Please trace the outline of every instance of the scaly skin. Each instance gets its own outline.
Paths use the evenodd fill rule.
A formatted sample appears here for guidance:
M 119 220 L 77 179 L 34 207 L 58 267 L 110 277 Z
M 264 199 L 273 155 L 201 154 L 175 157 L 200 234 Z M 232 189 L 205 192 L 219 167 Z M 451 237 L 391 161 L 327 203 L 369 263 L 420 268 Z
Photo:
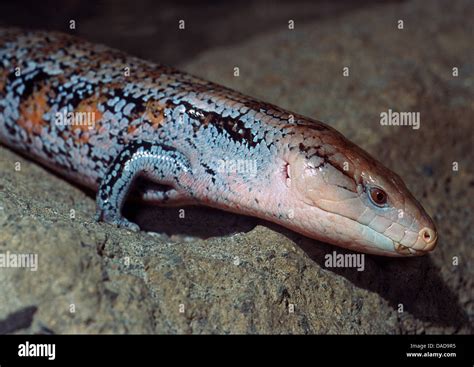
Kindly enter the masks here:
M 131 191 L 143 200 L 162 205 L 200 204 L 267 219 L 310 237 L 354 250 L 388 256 L 421 255 L 434 248 L 437 236 L 433 222 L 409 192 L 401 179 L 329 126 L 167 67 L 141 60 L 104 46 L 92 44 L 68 35 L 51 32 L 29 32 L 16 29 L 0 29 L 0 142 L 37 160 L 71 180 L 97 190 L 97 219 L 135 230 L 139 227 L 121 216 L 121 207 Z M 94 117 L 90 126 L 73 119 L 65 124 L 58 120 L 58 113 L 90 113 Z M 382 197 L 374 196 L 375 190 L 382 190 Z

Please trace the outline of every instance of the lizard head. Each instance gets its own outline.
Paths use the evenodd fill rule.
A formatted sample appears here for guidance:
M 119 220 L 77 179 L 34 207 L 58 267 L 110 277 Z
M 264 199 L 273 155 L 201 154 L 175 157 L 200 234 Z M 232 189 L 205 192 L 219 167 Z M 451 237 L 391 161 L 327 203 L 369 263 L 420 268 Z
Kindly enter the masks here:
M 336 131 L 328 127 L 325 131 L 309 138 L 302 138 L 289 155 L 287 162 L 287 187 L 291 192 L 295 214 L 292 226 L 299 226 L 299 231 L 311 237 L 354 250 L 369 253 L 388 256 L 413 256 L 422 255 L 434 249 L 437 239 L 437 233 L 433 221 L 410 192 L 399 176 L 384 166 L 364 151 L 346 139 Z

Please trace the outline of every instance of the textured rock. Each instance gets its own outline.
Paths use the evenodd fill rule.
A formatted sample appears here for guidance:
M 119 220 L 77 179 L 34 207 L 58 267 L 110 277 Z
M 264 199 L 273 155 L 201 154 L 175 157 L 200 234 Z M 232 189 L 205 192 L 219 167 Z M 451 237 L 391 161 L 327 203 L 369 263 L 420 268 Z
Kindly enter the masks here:
M 94 202 L 90 194 L 58 178 L 46 170 L 4 148 L 0 148 L 0 252 L 38 253 L 38 270 L 0 269 L 0 332 L 121 333 L 472 333 L 473 295 L 472 205 L 465 205 L 473 197 L 474 175 L 468 166 L 472 159 L 472 88 L 474 84 L 472 38 L 466 29 L 474 14 L 468 0 L 452 3 L 416 1 L 377 7 L 330 20 L 272 33 L 237 46 L 208 51 L 190 64 L 182 66 L 185 70 L 289 109 L 328 122 L 400 174 L 438 224 L 440 238 L 437 250 L 427 257 L 412 259 L 390 259 L 366 256 L 365 270 L 324 268 L 324 255 L 336 249 L 270 224 L 207 209 L 185 209 L 183 219 L 181 209 L 131 208 L 129 215 L 149 229 L 184 235 L 198 235 L 212 238 L 192 241 L 173 241 L 147 233 L 131 233 L 93 222 Z M 421 129 L 380 126 L 380 113 L 389 109 L 421 112 Z M 342 77 L 342 67 L 350 66 L 350 77 Z M 405 29 L 397 30 L 397 20 L 403 18 Z M 460 77 L 452 77 L 452 67 L 459 67 Z M 240 67 L 240 77 L 233 77 L 233 67 Z M 452 162 L 459 161 L 459 171 L 453 173 Z M 21 170 L 15 171 L 15 162 L 20 162 Z M 453 265 L 453 257 L 459 258 L 459 265 Z

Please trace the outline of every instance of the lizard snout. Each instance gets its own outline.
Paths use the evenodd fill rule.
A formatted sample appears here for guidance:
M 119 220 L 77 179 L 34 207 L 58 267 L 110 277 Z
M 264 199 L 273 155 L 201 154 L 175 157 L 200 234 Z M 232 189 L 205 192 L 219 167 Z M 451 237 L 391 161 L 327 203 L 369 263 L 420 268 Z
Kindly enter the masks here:
M 419 239 L 424 245 L 424 246 L 421 251 L 427 252 L 431 251 L 436 247 L 437 239 L 437 233 L 435 230 L 428 227 L 424 227 L 426 228 L 421 229 L 419 233 Z

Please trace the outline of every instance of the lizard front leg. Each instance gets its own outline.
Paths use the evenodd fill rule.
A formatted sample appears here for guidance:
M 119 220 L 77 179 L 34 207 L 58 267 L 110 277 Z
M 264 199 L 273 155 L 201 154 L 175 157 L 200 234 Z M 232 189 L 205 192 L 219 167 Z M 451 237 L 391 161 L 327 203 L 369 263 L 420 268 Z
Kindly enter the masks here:
M 169 185 L 173 187 L 172 192 L 176 195 L 185 189 L 180 182 L 180 178 L 187 174 L 191 174 L 191 165 L 186 156 L 174 148 L 164 145 L 137 140 L 130 143 L 120 152 L 109 167 L 100 184 L 96 199 L 97 208 L 96 219 L 135 231 L 139 231 L 139 226 L 129 221 L 121 215 L 121 210 L 136 178 L 143 177 L 156 183 Z

